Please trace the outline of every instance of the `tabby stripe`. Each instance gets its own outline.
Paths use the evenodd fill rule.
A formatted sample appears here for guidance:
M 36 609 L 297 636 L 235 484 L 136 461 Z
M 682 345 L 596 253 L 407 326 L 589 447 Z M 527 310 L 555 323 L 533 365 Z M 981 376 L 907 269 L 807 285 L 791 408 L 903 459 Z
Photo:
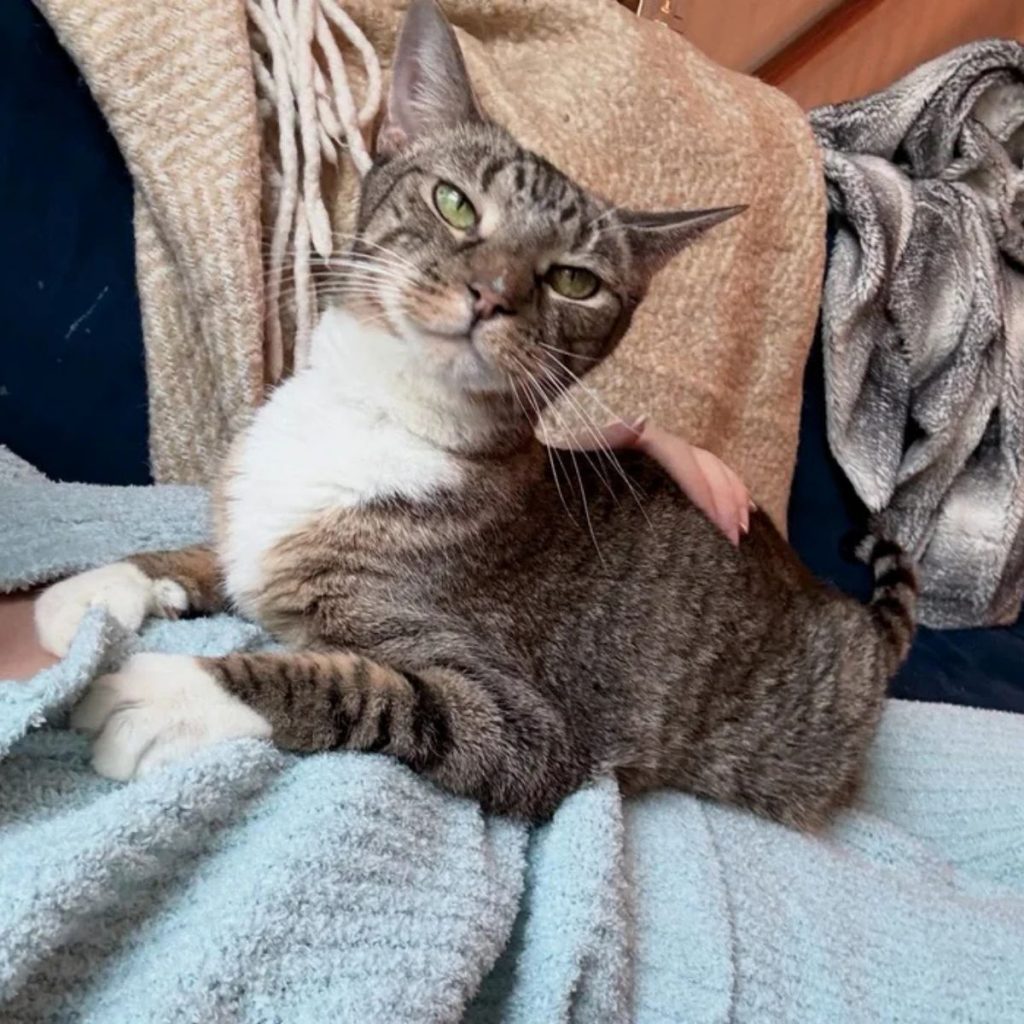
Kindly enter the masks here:
M 591 221 L 581 220 L 576 229 L 572 243 L 571 248 L 576 251 L 582 250 L 585 246 L 588 247 L 597 238 L 597 229 L 593 228 Z
M 402 676 L 412 689 L 414 699 L 410 712 L 415 753 L 406 760 L 414 770 L 425 772 L 437 766 L 449 752 L 451 745 L 451 732 L 445 709 L 428 683 L 415 673 L 402 671 Z
M 373 742 L 365 749 L 369 752 L 374 753 L 382 751 L 391 744 L 392 705 L 388 703 L 381 708 L 377 725 L 377 735 Z
M 376 202 L 365 218 L 364 225 L 369 223 L 375 216 L 397 187 L 410 175 L 416 173 L 420 174 L 424 173 L 422 168 L 417 165 L 413 165 L 403 171 L 388 185 L 383 194 Z
M 913 588 L 917 587 L 914 573 L 908 567 L 897 565 L 884 572 L 875 579 L 875 590 L 882 590 L 891 589 L 901 585 Z
M 339 748 L 346 743 L 350 735 L 352 723 L 345 711 L 342 691 L 338 685 L 330 683 L 327 690 L 327 718 L 330 724 L 334 745 Z
M 230 680 L 232 690 L 241 700 L 251 703 L 251 699 L 257 692 L 256 681 L 247 660 L 244 658 L 234 659 L 226 664 L 226 674 Z
M 909 620 L 910 613 L 906 603 L 895 594 L 885 593 L 870 604 L 870 610 L 884 617 L 885 613 Z
M 358 656 L 352 669 L 352 685 L 350 689 L 355 698 L 355 710 L 351 717 L 354 722 L 360 722 L 364 715 L 367 695 L 372 688 L 370 677 L 370 668 L 365 658 Z
M 871 561 L 873 563 L 887 556 L 897 557 L 903 554 L 902 548 L 898 545 L 888 540 L 881 539 L 876 542 L 871 555 Z
M 542 183 L 540 169 L 536 168 L 534 174 L 531 184 L 530 193 L 531 200 L 536 203 L 540 200 L 545 190 Z
M 483 167 L 480 178 L 480 185 L 483 191 L 487 191 L 495 176 L 508 165 L 508 160 L 501 158 L 493 158 Z

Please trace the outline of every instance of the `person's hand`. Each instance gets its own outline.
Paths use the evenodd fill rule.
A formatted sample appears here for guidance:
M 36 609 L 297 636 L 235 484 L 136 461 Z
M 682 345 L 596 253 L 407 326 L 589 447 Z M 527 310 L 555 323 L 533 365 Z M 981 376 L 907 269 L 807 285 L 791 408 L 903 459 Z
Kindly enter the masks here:
M 0 669 L 0 680 L 27 679 L 39 671 L 53 664 L 57 659 L 42 648 L 37 637 L 33 616 L 35 593 L 0 596 Z
M 658 427 L 643 417 L 631 423 L 613 422 L 599 430 L 599 439 L 590 434 L 582 434 L 568 442 L 568 446 L 578 449 L 599 449 L 602 445 L 615 449 L 638 449 L 659 462 L 673 478 L 682 490 L 735 545 L 749 529 L 749 513 L 755 506 L 746 487 L 735 473 L 714 454 Z

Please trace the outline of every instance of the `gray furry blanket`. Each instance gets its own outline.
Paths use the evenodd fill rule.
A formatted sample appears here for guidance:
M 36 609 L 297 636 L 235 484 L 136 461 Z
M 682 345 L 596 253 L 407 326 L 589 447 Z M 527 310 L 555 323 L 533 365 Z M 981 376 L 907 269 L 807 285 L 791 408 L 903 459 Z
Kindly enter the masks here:
M 991 40 L 962 47 L 921 67 L 885 91 L 867 98 L 812 111 L 811 124 L 824 150 L 830 209 L 838 231 L 824 290 L 822 314 L 829 438 L 834 455 L 883 530 L 917 555 L 921 569 L 921 620 L 938 628 L 1008 623 L 1018 616 L 1024 584 L 1024 486 L 1020 466 L 1024 428 L 1024 170 L 1024 47 L 1012 41 Z

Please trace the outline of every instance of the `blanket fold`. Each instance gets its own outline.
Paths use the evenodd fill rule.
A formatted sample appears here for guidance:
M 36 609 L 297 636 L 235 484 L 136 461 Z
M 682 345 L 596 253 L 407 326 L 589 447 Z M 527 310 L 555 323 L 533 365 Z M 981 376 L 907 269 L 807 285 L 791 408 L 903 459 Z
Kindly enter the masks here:
M 135 783 L 116 785 L 91 773 L 85 740 L 60 728 L 66 709 L 90 680 L 137 648 L 203 654 L 265 647 L 270 639 L 255 626 L 230 616 L 147 624 L 140 637 L 128 637 L 98 610 L 84 620 L 67 658 L 27 682 L 0 682 L 0 1020 L 29 1024 L 135 1024 L 145 1022 L 272 1024 L 469 1021 L 477 1024 L 674 1024 L 679 1021 L 940 1020 L 1017 1021 L 1024 962 L 1024 719 L 1005 714 L 890 702 L 874 752 L 862 802 L 820 837 L 802 835 L 736 810 L 668 791 L 624 802 L 612 780 L 600 780 L 566 800 L 550 824 L 533 832 L 442 792 L 385 756 L 344 753 L 292 757 L 256 740 L 228 742 Z M 0 448 L 0 521 L 17 544 L 0 547 L 0 591 L 142 548 L 192 542 L 203 532 L 207 513 L 205 492 L 190 487 L 92 488 L 45 482 Z
M 1024 587 L 1024 483 L 1020 463 L 1024 445 L 1024 168 L 1024 47 L 1015 42 L 992 40 L 963 47 L 924 65 L 879 95 L 812 111 L 811 124 L 825 151 L 825 171 L 837 236 L 824 287 L 822 318 L 830 444 L 837 460 L 884 533 L 915 553 L 921 569 L 920 621 L 935 627 L 958 627 L 1010 623 L 1019 615 Z

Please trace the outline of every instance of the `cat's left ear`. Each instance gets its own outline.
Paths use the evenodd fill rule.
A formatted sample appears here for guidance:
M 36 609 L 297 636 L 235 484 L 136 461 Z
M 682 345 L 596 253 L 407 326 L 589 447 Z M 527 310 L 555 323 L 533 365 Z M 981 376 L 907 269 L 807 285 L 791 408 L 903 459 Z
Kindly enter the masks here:
M 652 276 L 673 257 L 707 230 L 737 215 L 748 208 L 744 205 L 689 211 L 642 212 L 625 210 L 619 211 L 618 220 L 625 227 L 632 254 L 644 272 Z
M 472 89 L 460 48 L 451 26 L 435 0 L 413 0 L 405 16 L 398 38 L 392 68 L 392 79 L 382 123 L 377 138 L 377 152 L 388 157 L 422 136 L 452 129 L 462 123 L 483 121 L 483 115 Z

